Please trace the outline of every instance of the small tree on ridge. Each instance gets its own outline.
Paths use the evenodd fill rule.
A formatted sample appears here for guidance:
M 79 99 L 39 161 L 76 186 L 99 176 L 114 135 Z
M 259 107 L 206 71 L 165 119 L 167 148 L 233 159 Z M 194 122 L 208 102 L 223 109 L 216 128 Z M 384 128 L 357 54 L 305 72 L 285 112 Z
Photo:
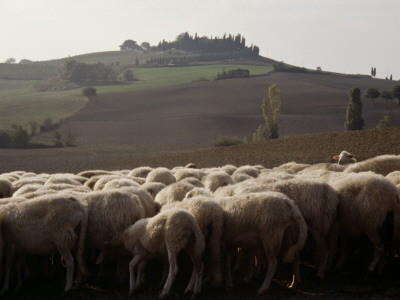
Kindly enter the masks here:
M 347 131 L 358 130 L 362 130 L 364 127 L 364 121 L 362 117 L 362 110 L 361 93 L 359 88 L 355 87 L 349 91 L 350 100 L 348 105 L 347 108 L 346 113 L 345 130 Z

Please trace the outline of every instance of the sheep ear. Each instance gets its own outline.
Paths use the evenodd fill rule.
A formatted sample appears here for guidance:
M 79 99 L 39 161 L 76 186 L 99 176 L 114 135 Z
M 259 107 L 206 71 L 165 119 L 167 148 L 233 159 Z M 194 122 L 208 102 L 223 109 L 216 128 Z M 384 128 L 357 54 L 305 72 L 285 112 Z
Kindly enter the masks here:
M 353 158 L 355 156 L 351 154 L 346 157 L 350 158 Z
M 333 157 L 334 160 L 339 160 L 339 155 L 336 155 L 334 156 Z

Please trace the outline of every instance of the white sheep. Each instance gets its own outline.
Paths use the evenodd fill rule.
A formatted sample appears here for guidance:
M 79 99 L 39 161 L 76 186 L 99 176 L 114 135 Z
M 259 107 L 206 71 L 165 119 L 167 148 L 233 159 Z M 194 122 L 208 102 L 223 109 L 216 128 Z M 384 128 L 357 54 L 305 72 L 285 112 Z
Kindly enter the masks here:
M 221 261 L 220 257 L 221 253 L 221 242 L 223 226 L 223 221 L 224 213 L 222 207 L 215 201 L 207 197 L 202 196 L 190 197 L 186 197 L 182 202 L 172 202 L 162 207 L 162 211 L 171 208 L 178 208 L 187 210 L 195 217 L 202 233 L 206 241 L 206 252 L 210 258 L 207 266 L 209 267 L 207 279 L 211 280 L 211 284 L 214 286 L 219 286 L 222 280 L 221 265 Z
M 245 174 L 254 178 L 256 178 L 259 176 L 260 172 L 260 170 L 255 167 L 247 165 L 245 166 L 241 166 L 235 170 L 233 174 L 231 175 L 233 176 L 236 174 Z
M 357 162 L 357 161 L 354 156 L 354 155 L 344 150 L 338 155 L 333 156 L 333 159 L 338 161 L 338 164 L 344 165 L 351 164 Z
M 382 155 L 362 161 L 354 163 L 347 166 L 343 173 L 356 173 L 370 171 L 385 176 L 390 173 L 394 171 L 400 170 L 400 155 Z
M 161 299 L 169 294 L 172 285 L 178 272 L 177 256 L 180 251 L 186 249 L 193 263 L 193 268 L 192 277 L 186 289 L 186 293 L 193 290 L 193 295 L 200 293 L 203 268 L 202 258 L 205 248 L 205 242 L 195 217 L 185 210 L 172 208 L 164 211 L 151 218 L 141 219 L 122 233 L 114 237 L 110 243 L 111 246 L 122 246 L 132 254 L 134 258 L 129 262 L 130 278 L 130 294 L 137 290 L 144 281 L 144 268 L 151 257 L 168 256 L 169 266 L 169 271 L 167 279 L 160 295 Z M 97 262 L 100 263 L 104 257 L 107 247 L 105 246 L 99 256 Z
M 56 173 L 58 174 L 53 174 L 49 177 L 45 183 L 45 185 L 52 184 L 61 184 L 82 185 L 87 181 L 87 178 L 85 177 L 69 173 Z
M 339 203 L 339 194 L 327 183 L 319 180 L 307 178 L 294 178 L 283 181 L 278 181 L 265 187 L 270 190 L 282 193 L 291 198 L 298 207 L 308 226 L 308 229 L 315 242 L 316 248 L 316 258 L 317 276 L 323 280 L 326 268 L 328 262 L 329 234 L 336 220 L 337 210 Z
M 400 238 L 400 204 L 399 191 L 391 182 L 381 175 L 370 172 L 363 172 L 361 173 L 353 173 L 331 182 L 331 185 L 339 192 L 340 198 L 337 216 L 337 233 L 333 240 L 335 242 L 339 233 L 343 239 L 363 236 L 366 235 L 373 245 L 373 257 L 369 265 L 368 270 L 373 273 L 377 264 L 383 257 L 384 246 L 380 236 L 380 230 L 388 214 L 393 213 L 394 231 L 394 237 Z M 341 268 L 345 262 L 346 254 L 345 249 L 342 248 L 342 254 L 336 268 Z M 329 260 L 332 261 L 333 257 Z
M 162 206 L 172 202 L 181 201 L 183 200 L 187 192 L 188 192 L 194 188 L 195 188 L 195 186 L 191 184 L 184 181 L 178 181 L 167 186 L 163 189 L 156 195 L 155 200 L 157 202 Z
M 222 171 L 215 171 L 210 173 L 209 173 L 203 177 L 202 181 L 204 185 L 204 187 L 208 189 L 212 192 L 215 192 L 218 188 L 229 185 L 234 184 L 232 177 L 228 174 Z
M 106 190 L 117 189 L 123 187 L 140 187 L 140 185 L 135 181 L 129 178 L 114 178 L 104 184 L 102 190 Z
M 272 169 L 275 171 L 279 171 L 286 172 L 293 174 L 297 173 L 302 170 L 306 168 L 312 166 L 309 164 L 299 163 L 292 161 L 294 162 L 289 162 L 281 165 Z
M 146 217 L 144 208 L 140 200 L 136 195 L 126 191 L 116 190 L 112 190 L 110 191 L 100 191 L 87 193 L 81 195 L 81 201 L 86 205 L 88 213 L 88 220 L 86 244 L 89 251 L 90 250 L 99 249 L 104 243 L 109 241 L 118 233 L 123 231 L 140 219 Z
M 232 176 L 235 171 L 236 171 L 237 167 L 231 164 L 226 164 L 228 165 L 225 165 L 221 167 L 220 168 L 221 171 L 223 171 Z
M 134 177 L 139 177 L 146 178 L 148 174 L 149 173 L 154 169 L 148 166 L 143 166 L 134 169 L 127 175 Z
M 84 177 L 89 179 L 90 178 L 95 177 L 93 176 L 108 175 L 113 174 L 113 172 L 112 171 L 102 170 L 88 170 L 80 172 L 76 175 L 79 176 Z
M 166 187 L 166 185 L 162 183 L 158 182 L 146 182 L 140 186 L 140 190 L 141 189 L 147 192 L 154 198 L 155 198 L 158 193 L 164 188 Z
M 12 195 L 12 188 L 13 186 L 11 181 L 5 178 L 0 178 L 0 198 L 4 198 L 9 197 Z
M 201 180 L 205 173 L 204 171 L 198 169 L 187 168 L 183 168 L 176 170 L 173 174 L 175 177 L 177 182 L 184 179 L 190 177 L 197 178 L 195 179 Z
M 264 192 L 262 193 L 254 193 L 242 195 L 236 195 L 232 197 L 216 198 L 224 210 L 224 223 L 223 240 L 228 250 L 229 249 L 240 247 L 245 249 L 252 248 L 263 248 L 268 264 L 268 269 L 263 283 L 259 289 L 257 294 L 262 294 L 268 289 L 278 264 L 278 256 L 281 250 L 285 232 L 289 227 L 294 226 L 298 227 L 298 237 L 296 241 L 283 255 L 283 262 L 290 262 L 295 261 L 298 254 L 305 244 L 307 236 L 307 225 L 297 206 L 288 197 L 281 193 L 273 192 Z M 232 286 L 230 272 L 228 272 L 227 286 Z M 228 260 L 227 266 L 230 267 L 229 256 L 229 252 L 227 256 Z
M 396 185 L 396 186 L 400 184 L 400 169 L 399 171 L 395 171 L 391 172 L 385 176 L 385 177 L 395 185 Z
M 176 182 L 176 180 L 174 176 L 170 170 L 164 167 L 159 167 L 154 169 L 149 172 L 146 178 L 146 182 L 160 182 L 165 184 L 166 185 L 172 184 L 172 183 Z
M 65 291 L 71 290 L 75 265 L 71 249 L 77 248 L 76 253 L 76 258 L 81 275 L 87 275 L 87 270 L 83 258 L 84 245 L 88 218 L 87 211 L 84 205 L 73 196 L 59 195 L 49 195 L 33 200 L 10 203 L 1 207 L 0 220 L 1 231 L 0 248 L 0 253 L 5 253 L 6 263 L 6 269 L 4 282 L 0 295 L 8 291 L 14 254 L 50 255 L 58 251 L 65 261 L 67 268 Z M 79 232 L 77 236 L 77 228 L 79 228 Z

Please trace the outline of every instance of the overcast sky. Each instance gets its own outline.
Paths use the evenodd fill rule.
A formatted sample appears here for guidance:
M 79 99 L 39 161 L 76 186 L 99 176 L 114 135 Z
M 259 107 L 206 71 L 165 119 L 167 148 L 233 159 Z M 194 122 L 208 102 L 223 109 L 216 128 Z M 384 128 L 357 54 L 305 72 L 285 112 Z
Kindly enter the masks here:
M 200 36 L 221 36 L 225 33 L 235 35 L 239 33 L 245 37 L 248 45 L 252 43 L 260 47 L 260 54 L 276 60 L 313 69 L 320 67 L 324 70 L 347 73 L 369 74 L 372 66 L 377 68 L 377 77 L 384 78 L 393 74 L 393 79 L 400 80 L 400 0 L 395 0 L 0 0 L 0 63 L 9 58 L 37 60 L 47 60 L 93 52 L 119 50 L 119 46 L 125 39 L 132 39 L 140 43 L 147 41 L 153 46 L 161 40 L 173 41 L 179 33 L 188 31 L 193 36 L 196 32 Z

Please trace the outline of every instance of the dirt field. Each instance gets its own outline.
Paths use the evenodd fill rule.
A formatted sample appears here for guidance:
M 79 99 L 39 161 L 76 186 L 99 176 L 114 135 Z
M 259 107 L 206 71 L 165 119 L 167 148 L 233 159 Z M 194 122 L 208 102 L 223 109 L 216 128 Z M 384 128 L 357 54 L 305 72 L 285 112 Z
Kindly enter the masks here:
M 354 153 L 359 160 L 382 154 L 400 154 L 400 107 L 393 103 L 386 106 L 382 101 L 373 106 L 370 102 L 364 102 L 364 115 L 367 131 L 342 132 L 348 98 L 347 93 L 349 88 L 357 86 L 364 90 L 370 87 L 389 90 L 395 83 L 363 77 L 356 78 L 310 74 L 273 73 L 269 76 L 238 80 L 199 83 L 112 95 L 100 95 L 96 102 L 69 119 L 68 125 L 79 133 L 77 147 L 57 149 L 15 150 L 0 150 L 0 173 L 17 170 L 52 173 L 61 172 L 76 172 L 92 169 L 123 170 L 146 165 L 172 167 L 185 165 L 191 162 L 202 168 L 233 164 L 238 166 L 247 164 L 273 167 L 291 161 L 307 163 L 329 162 L 332 156 L 344 149 Z M 331 272 L 322 285 L 315 283 L 313 266 L 301 265 L 303 283 L 296 289 L 286 288 L 290 278 L 290 266 L 281 266 L 268 293 L 259 299 L 400 299 L 400 260 L 397 256 L 384 266 L 383 274 L 374 276 L 371 281 L 364 281 L 366 263 L 360 259 L 360 253 L 356 252 L 343 272 Z M 159 290 L 155 280 L 151 281 L 141 292 L 130 298 L 127 283 L 115 286 L 113 280 L 91 281 L 66 296 L 62 294 L 64 271 L 50 277 L 44 276 L 29 281 L 21 292 L 8 294 L 3 299 L 155 299 Z M 280 139 L 255 144 L 251 143 L 227 148 L 210 148 L 210 141 L 220 135 L 237 135 L 251 140 L 251 135 L 262 121 L 261 100 L 271 83 L 277 83 L 281 89 L 282 110 Z M 242 274 L 235 274 L 235 290 L 228 292 L 223 289 L 212 289 L 205 287 L 199 299 L 254 299 L 256 291 L 261 284 L 260 278 L 246 285 L 241 282 Z M 173 289 L 171 299 L 181 299 L 187 277 L 181 275 Z M 373 129 L 384 115 L 391 115 L 395 128 L 383 130 Z M 151 274 L 157 278 L 159 271 Z

